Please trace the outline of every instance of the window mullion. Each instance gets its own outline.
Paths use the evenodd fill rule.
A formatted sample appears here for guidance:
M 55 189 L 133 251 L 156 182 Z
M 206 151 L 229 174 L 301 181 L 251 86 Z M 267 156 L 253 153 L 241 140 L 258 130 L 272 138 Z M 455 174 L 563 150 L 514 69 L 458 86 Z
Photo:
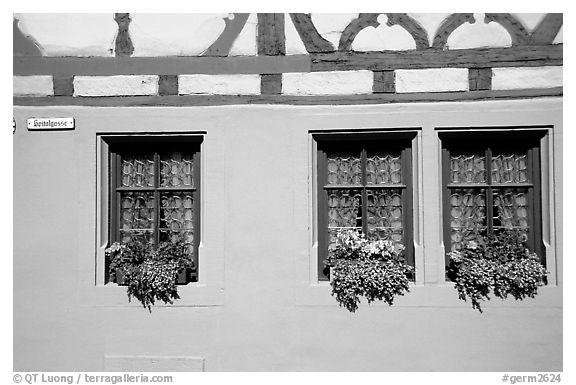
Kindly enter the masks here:
M 154 228 L 154 235 L 153 233 L 154 241 L 154 246 L 157 247 L 159 243 L 160 229 L 160 193 L 158 189 L 160 185 L 160 156 L 158 152 L 154 152 L 154 157 L 155 177 L 154 196 L 155 217 Z
M 535 191 L 533 186 L 527 189 L 527 195 L 529 204 L 528 207 L 528 230 L 527 235 L 528 237 L 527 242 L 529 246 L 530 250 L 540 252 L 539 247 L 536 243 L 535 234 L 536 217 L 535 216 L 535 204 L 536 200 L 534 199 Z M 527 174 L 530 179 L 529 182 L 536 183 L 538 177 L 534 174 L 534 170 L 538 168 L 534 163 L 534 159 L 536 158 L 534 153 L 535 149 L 531 146 L 527 152 Z
M 365 148 L 363 148 L 361 154 L 362 186 L 362 230 L 365 235 L 368 236 L 368 232 L 367 209 L 367 193 L 366 189 L 367 181 L 367 172 L 366 168 L 367 160 L 367 154 Z
M 113 203 L 111 212 L 113 213 L 111 220 L 112 225 L 111 233 L 114 241 L 119 241 L 121 240 L 119 228 L 118 218 L 120 218 L 120 193 L 115 189 L 121 185 L 121 174 L 122 170 L 121 165 L 121 157 L 117 152 L 112 153 L 113 161 L 113 168 L 112 181 L 114 189 L 112 193 L 113 197 L 112 203 Z
M 492 150 L 489 146 L 486 151 L 486 167 L 485 165 L 486 172 L 486 180 L 487 184 L 486 193 L 486 204 L 487 208 L 486 212 L 487 222 L 487 235 L 493 235 L 493 196 L 492 185 L 491 170 Z

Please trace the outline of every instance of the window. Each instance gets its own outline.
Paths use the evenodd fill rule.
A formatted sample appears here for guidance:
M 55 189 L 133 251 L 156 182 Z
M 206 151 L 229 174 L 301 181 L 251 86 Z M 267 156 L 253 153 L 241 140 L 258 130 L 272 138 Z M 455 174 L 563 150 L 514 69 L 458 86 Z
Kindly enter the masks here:
M 110 151 L 110 241 L 115 242 L 127 242 L 133 237 L 142 237 L 155 245 L 161 242 L 170 240 L 182 235 L 195 262 L 195 269 L 181 274 L 178 280 L 179 285 L 197 280 L 198 262 L 200 181 L 199 177 L 200 155 L 200 139 L 195 137 L 147 137 L 134 138 L 122 137 L 109 139 Z
M 444 219 L 444 240 L 446 249 L 456 250 L 461 248 L 464 243 L 473 240 L 478 235 L 494 234 L 504 229 L 515 229 L 521 231 L 527 239 L 530 250 L 539 254 L 543 262 L 541 227 L 540 168 L 540 152 L 539 143 L 543 135 L 542 131 L 508 131 L 485 133 L 441 133 L 443 153 Z
M 406 247 L 405 256 L 409 264 L 414 265 L 414 255 L 412 241 L 412 204 L 411 141 L 415 134 L 398 132 L 383 134 L 319 134 L 314 136 L 318 144 L 318 155 L 317 159 L 318 173 L 318 272 L 319 280 L 327 280 L 329 272 L 324 265 L 329 246 L 334 240 L 337 229 L 356 229 L 368 235 L 374 235 L 381 239 L 391 240 Z

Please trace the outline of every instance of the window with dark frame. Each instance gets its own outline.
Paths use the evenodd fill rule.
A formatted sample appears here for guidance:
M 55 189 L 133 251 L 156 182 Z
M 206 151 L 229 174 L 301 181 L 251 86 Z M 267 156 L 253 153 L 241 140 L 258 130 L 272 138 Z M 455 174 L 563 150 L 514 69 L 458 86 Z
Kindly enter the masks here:
M 491 235 L 507 229 L 520 231 L 525 237 L 531 251 L 536 252 L 544 264 L 541 223 L 540 146 L 540 140 L 545 134 L 541 131 L 516 130 L 501 132 L 451 132 L 441 133 L 443 159 L 442 163 L 444 194 L 444 240 L 447 251 L 460 249 L 468 242 L 475 240 L 480 235 Z M 450 260 L 446 255 L 446 266 Z
M 178 285 L 198 281 L 198 254 L 200 218 L 200 137 L 112 137 L 107 140 L 110 150 L 110 242 L 127 242 L 133 237 L 141 237 L 157 246 L 161 242 L 183 238 L 194 260 L 195 270 L 181 273 L 178 278 Z
M 411 143 L 416 133 L 393 132 L 384 134 L 318 134 L 313 136 L 317 142 L 318 154 L 317 158 L 318 176 L 318 280 L 329 280 L 329 270 L 325 267 L 324 262 L 328 255 L 328 249 L 338 229 L 356 229 L 365 234 L 394 242 L 405 246 L 405 258 L 410 265 L 414 266 L 412 219 L 412 150 Z

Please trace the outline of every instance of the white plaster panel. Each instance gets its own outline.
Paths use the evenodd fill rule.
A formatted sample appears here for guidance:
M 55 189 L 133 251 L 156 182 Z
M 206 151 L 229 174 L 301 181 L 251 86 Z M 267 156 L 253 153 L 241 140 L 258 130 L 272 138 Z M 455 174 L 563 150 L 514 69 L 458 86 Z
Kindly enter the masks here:
M 248 18 L 246 23 L 244 27 L 240 33 L 237 37 L 232 46 L 229 56 L 250 55 L 257 55 L 257 13 L 252 13 Z
M 320 35 L 333 44 L 336 49 L 338 47 L 341 34 L 351 21 L 357 18 L 359 14 L 355 13 L 340 13 L 336 14 L 320 13 L 312 13 L 311 15 L 312 21 Z
M 158 92 L 158 76 L 154 75 L 130 76 L 132 75 L 120 75 L 116 76 L 74 76 L 74 96 L 126 96 L 149 95 L 156 95 Z
M 287 73 L 283 74 L 282 83 L 282 93 L 288 95 L 336 95 L 367 94 L 372 93 L 373 77 L 372 71 L 336 71 L 332 72 L 302 73 Z
M 411 13 L 407 14 L 417 21 L 427 32 L 429 40 L 429 44 L 432 45 L 434 37 L 439 28 L 441 24 L 447 17 L 451 15 L 450 13 Z
M 48 13 L 40 14 L 22 13 L 13 15 L 19 21 L 19 26 L 24 34 L 32 36 L 41 46 L 44 56 L 114 56 L 114 47 L 118 26 L 114 19 L 114 13 L 98 14 L 70 14 Z
M 563 27 L 561 27 L 557 35 L 553 41 L 553 44 L 558 44 L 563 43 Z
M 286 53 L 287 55 L 302 54 L 306 54 L 307 52 L 305 46 L 300 37 L 291 19 L 289 14 L 285 14 L 285 39 Z
M 495 22 L 484 23 L 484 14 L 474 14 L 475 24 L 465 23 L 456 29 L 448 38 L 447 43 L 449 49 L 462 49 L 484 47 L 507 47 L 511 46 L 512 42 L 510 35 L 501 25 Z
M 208 94 L 231 95 L 255 95 L 260 94 L 260 75 L 210 75 L 196 74 L 192 75 L 179 75 L 179 95 L 194 94 Z
M 492 80 L 492 89 L 496 90 L 515 89 L 544 88 L 563 87 L 563 66 L 546 66 L 548 67 L 518 68 L 520 67 L 502 68 L 492 68 L 493 75 Z
M 525 28 L 529 31 L 533 31 L 535 28 L 546 15 L 546 13 L 513 13 L 512 15 L 518 19 L 520 21 L 521 21 Z
M 437 92 L 460 91 L 467 91 L 469 88 L 468 69 L 462 68 L 442 68 L 438 69 L 431 69 L 395 70 L 396 92 L 400 93 L 423 92 Z
M 377 28 L 369 27 L 365 28 L 359 32 L 352 44 L 352 49 L 356 51 L 400 50 L 407 50 L 416 49 L 416 45 L 414 39 L 411 34 L 402 27 L 398 25 L 389 26 L 386 24 L 388 19 L 386 15 L 382 14 L 377 18 L 380 24 Z
M 13 96 L 53 96 L 53 81 L 52 76 L 13 76 Z
M 194 56 L 199 55 L 209 47 L 219 36 L 225 27 L 224 18 L 228 17 L 228 13 L 214 14 L 147 14 L 135 13 L 130 15 L 132 21 L 130 25 L 130 35 L 135 48 L 133 56 Z

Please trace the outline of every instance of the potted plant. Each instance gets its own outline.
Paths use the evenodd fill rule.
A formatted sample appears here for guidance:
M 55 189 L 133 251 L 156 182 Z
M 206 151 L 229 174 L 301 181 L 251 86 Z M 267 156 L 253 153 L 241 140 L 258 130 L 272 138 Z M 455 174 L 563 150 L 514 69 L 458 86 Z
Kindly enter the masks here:
M 521 300 L 527 297 L 533 298 L 537 293 L 538 286 L 544 284 L 547 272 L 541 263 L 536 253 L 530 252 L 526 244 L 525 236 L 518 231 L 512 230 L 505 230 L 495 235 L 483 236 L 478 235 L 475 241 L 468 242 L 463 249 L 449 252 L 450 262 L 448 269 L 448 277 L 454 281 L 460 299 L 466 301 L 467 297 L 471 299 L 472 308 L 482 312 L 480 301 L 489 300 L 491 292 L 497 297 L 504 299 L 511 295 L 517 300 Z
M 409 276 L 415 270 L 407 264 L 403 257 L 404 246 L 400 245 L 394 245 L 391 241 L 368 238 L 357 231 L 345 229 L 337 231 L 335 243 L 330 245 L 328 259 L 324 262 L 330 268 L 332 292 L 339 304 L 351 312 L 355 312 L 360 302 L 360 296 L 365 297 L 369 304 L 376 300 L 383 300 L 392 306 L 395 295 L 402 295 L 409 290 Z
M 146 308 L 151 312 L 151 306 L 158 300 L 168 303 L 173 304 L 173 301 L 180 298 L 177 291 L 177 280 L 179 273 L 195 267 L 187 246 L 181 238 L 170 241 L 162 242 L 155 248 L 152 243 L 133 236 L 129 243 L 120 243 L 116 242 L 106 249 L 106 254 L 110 259 L 109 270 L 110 280 L 126 286 L 129 301 L 134 297 Z

